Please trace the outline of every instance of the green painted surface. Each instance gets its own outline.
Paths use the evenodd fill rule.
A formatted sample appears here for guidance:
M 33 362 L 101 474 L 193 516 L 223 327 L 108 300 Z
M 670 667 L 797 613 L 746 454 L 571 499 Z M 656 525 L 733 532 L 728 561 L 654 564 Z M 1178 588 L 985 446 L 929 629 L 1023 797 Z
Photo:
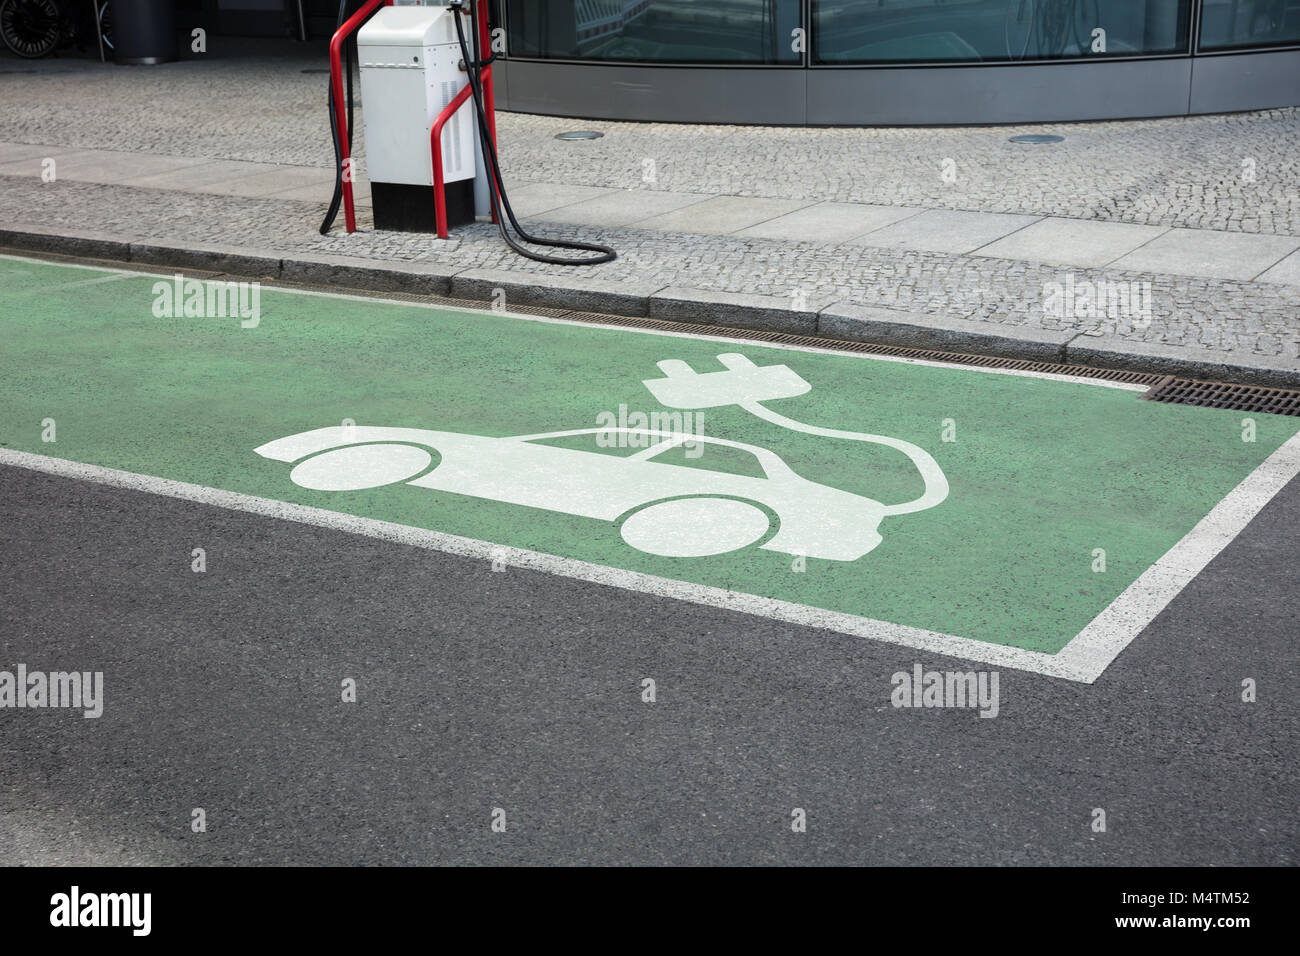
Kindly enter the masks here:
M 1242 441 L 1242 414 L 1144 403 L 1133 391 L 988 373 L 522 320 L 518 318 L 261 290 L 261 324 L 245 330 L 237 318 L 155 318 L 153 277 L 87 283 L 101 272 L 0 258 L 0 446 L 356 514 L 1006 645 L 1055 653 L 1297 429 L 1295 419 L 1255 414 L 1256 442 Z M 644 554 L 624 544 L 614 524 L 399 484 L 369 491 L 332 493 L 303 490 L 289 480 L 290 466 L 255 455 L 254 448 L 272 439 L 343 422 L 503 436 L 595 427 L 599 411 L 659 410 L 641 380 L 659 377 L 658 360 L 685 359 L 699 372 L 720 370 L 717 354 L 738 351 L 759 365 L 787 364 L 812 385 L 810 394 L 768 403 L 784 415 L 815 425 L 887 435 L 917 444 L 939 460 L 952 487 L 949 499 L 930 511 L 884 519 L 880 547 L 853 563 L 809 559 L 801 572 L 792 556 L 753 548 L 712 558 L 670 559 Z M 705 434 L 771 448 L 805 478 L 891 504 L 920 494 L 921 480 L 905 456 L 889 448 L 786 431 L 732 407 L 704 410 Z M 744 460 L 718 457 L 718 471 L 747 473 Z M 43 443 L 41 422 L 56 420 L 57 442 Z M 1097 548 L 1106 550 L 1107 572 L 1092 571 Z M 709 450 L 700 459 L 676 458 L 677 464 L 708 468 Z M 942 441 L 945 419 L 954 421 L 956 442 Z

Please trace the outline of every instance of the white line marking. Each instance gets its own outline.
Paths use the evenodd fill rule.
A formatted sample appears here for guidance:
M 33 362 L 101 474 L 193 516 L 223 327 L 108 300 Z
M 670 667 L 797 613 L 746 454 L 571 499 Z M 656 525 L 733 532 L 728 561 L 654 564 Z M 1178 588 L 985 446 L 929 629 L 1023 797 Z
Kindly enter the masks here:
M 1256 517 L 1266 504 L 1300 472 L 1300 432 L 1295 433 L 1228 494 L 1198 524 L 1083 629 L 1056 657 L 1079 671 L 1099 676 L 1127 645 Z
M 1011 668 L 1092 684 L 1118 655 L 1203 568 L 1232 541 L 1286 483 L 1300 472 L 1300 431 L 1265 460 L 1180 541 L 1055 655 L 1000 645 L 714 587 L 678 581 L 409 526 L 13 450 L 0 449 L 0 464 L 362 535 L 373 538 L 488 561 L 503 557 L 512 566 L 774 619 L 801 626 L 820 628 L 994 666 Z
M 322 297 L 366 303 L 378 303 L 437 311 L 503 317 L 549 324 L 557 324 L 606 331 L 691 339 L 697 341 L 723 343 L 817 354 L 825 354 L 967 372 L 1014 376 L 1140 392 L 1147 392 L 1150 386 L 1037 371 L 973 366 L 903 357 L 850 352 L 830 348 L 767 342 L 734 337 L 706 336 L 678 331 L 632 328 L 480 308 L 415 301 L 408 301 L 335 292 L 267 285 L 262 291 L 269 293 Z M 103 267 L 77 263 L 54 263 L 35 258 L 12 255 L 0 255 L 0 259 L 35 263 L 52 266 L 105 271 L 113 271 Z M 178 269 L 168 274 L 143 271 L 126 274 L 161 279 L 172 279 L 178 272 L 184 275 L 184 270 Z M 217 279 L 204 279 L 203 282 L 224 282 Z

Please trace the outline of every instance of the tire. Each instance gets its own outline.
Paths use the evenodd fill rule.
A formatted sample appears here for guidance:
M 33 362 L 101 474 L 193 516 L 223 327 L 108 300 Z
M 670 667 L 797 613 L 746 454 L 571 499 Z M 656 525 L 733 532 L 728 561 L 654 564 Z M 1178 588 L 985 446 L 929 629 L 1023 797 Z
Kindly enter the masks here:
M 33 59 L 45 57 L 55 50 L 62 36 L 62 18 L 54 0 L 0 0 L 0 38 L 11 51 L 20 57 Z
M 371 489 L 408 481 L 436 467 L 436 451 L 410 444 L 376 443 L 335 448 L 312 456 L 297 464 L 290 474 L 290 479 L 299 486 L 319 491 L 353 491 Z
M 620 525 L 620 533 L 626 543 L 640 551 L 658 556 L 680 558 L 713 556 L 746 548 L 763 539 L 770 527 L 768 513 L 752 503 L 730 498 L 704 496 L 670 499 L 648 504 L 626 516 Z

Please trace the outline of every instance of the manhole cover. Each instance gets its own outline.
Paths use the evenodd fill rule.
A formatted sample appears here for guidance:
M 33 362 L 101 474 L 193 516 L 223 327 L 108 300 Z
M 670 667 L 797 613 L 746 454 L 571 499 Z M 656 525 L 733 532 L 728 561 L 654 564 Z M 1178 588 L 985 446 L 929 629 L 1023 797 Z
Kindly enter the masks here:
M 1062 142 L 1065 138 L 1059 135 L 1047 134 L 1025 134 L 1011 137 L 1009 141 L 1013 143 L 1026 144 L 1048 144 Z
M 600 138 L 604 135 L 602 132 L 591 130 L 576 130 L 574 131 L 567 131 L 556 135 L 555 139 L 568 141 L 575 140 L 592 140 Z

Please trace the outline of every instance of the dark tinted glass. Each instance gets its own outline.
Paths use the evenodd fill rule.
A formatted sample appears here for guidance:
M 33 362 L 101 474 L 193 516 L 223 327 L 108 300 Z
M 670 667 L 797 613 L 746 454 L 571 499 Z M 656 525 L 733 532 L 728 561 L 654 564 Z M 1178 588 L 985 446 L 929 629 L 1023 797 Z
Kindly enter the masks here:
M 1189 0 L 943 0 L 813 0 L 813 59 L 817 63 L 982 62 L 1122 56 L 1187 51 Z
M 742 64 L 799 64 L 802 60 L 798 29 L 800 0 L 507 0 L 509 56 L 612 61 Z
M 1205 0 L 1203 7 L 1200 48 L 1204 50 L 1300 44 L 1300 0 Z

